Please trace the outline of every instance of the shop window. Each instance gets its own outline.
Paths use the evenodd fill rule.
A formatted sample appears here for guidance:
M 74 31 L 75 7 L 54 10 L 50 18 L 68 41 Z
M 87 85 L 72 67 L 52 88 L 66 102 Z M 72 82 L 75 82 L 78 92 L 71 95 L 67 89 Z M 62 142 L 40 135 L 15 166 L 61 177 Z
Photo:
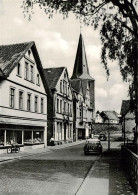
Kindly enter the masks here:
M 27 111 L 31 111 L 31 94 L 27 94 Z
M 15 104 L 14 106 L 15 102 L 15 89 L 14 88 L 10 88 L 10 107 L 13 108 L 14 108 Z
M 33 134 L 33 143 L 43 143 L 44 139 L 43 141 L 43 132 L 41 131 L 34 131 Z
M 23 91 L 19 91 L 19 109 L 23 109 Z
M 44 100 L 45 99 L 41 98 L 41 113 L 45 112 L 44 111 Z
M 4 130 L 0 130 L 0 146 L 3 146 L 4 144 Z
M 38 112 L 38 96 L 35 96 L 35 112 Z
M 30 131 L 24 131 L 24 144 L 27 143 L 32 143 L 32 132 Z

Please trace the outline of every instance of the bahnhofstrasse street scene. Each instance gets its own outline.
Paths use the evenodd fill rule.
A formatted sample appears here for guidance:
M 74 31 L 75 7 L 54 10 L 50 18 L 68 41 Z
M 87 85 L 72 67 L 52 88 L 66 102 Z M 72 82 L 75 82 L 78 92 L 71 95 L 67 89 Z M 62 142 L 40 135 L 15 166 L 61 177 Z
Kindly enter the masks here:
M 136 195 L 138 182 L 137 175 L 138 166 L 137 143 L 137 114 L 132 106 L 135 105 L 135 99 L 132 100 L 128 95 L 128 84 L 122 82 L 118 66 L 114 62 L 110 61 L 111 74 L 108 82 L 106 79 L 106 73 L 99 60 L 101 46 L 98 39 L 98 35 L 88 27 L 83 26 L 82 21 L 77 23 L 73 16 L 67 22 L 59 16 L 55 19 L 46 19 L 45 15 L 36 9 L 36 15 L 29 21 L 23 17 L 20 6 L 21 1 L 13 0 L 13 4 L 7 0 L 3 0 L 0 4 L 2 4 L 1 21 L 2 29 L 0 33 L 0 144 L 0 195 L 14 194 L 21 195 L 98 195 Z M 17 12 L 14 11 L 14 5 L 17 10 Z

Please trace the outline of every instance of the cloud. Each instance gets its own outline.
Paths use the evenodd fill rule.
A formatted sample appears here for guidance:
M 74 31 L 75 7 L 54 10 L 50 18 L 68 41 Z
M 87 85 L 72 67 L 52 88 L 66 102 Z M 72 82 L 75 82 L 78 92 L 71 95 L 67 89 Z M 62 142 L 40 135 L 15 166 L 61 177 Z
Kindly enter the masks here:
M 96 97 L 99 98 L 106 98 L 107 97 L 107 93 L 105 89 L 101 88 L 96 88 L 96 92 L 94 93 L 96 93 Z
M 110 94 L 111 98 L 118 99 L 122 98 L 125 94 L 126 95 L 127 90 L 127 86 L 126 86 L 123 84 L 118 83 L 116 84 L 115 84 L 111 87 L 109 91 L 109 96 Z

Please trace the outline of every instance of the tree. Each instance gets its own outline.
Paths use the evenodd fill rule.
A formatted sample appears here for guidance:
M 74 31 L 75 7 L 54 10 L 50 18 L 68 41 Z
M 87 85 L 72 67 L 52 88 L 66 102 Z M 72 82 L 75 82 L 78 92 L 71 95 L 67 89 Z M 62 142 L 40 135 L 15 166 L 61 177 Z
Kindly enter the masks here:
M 77 19 L 81 19 L 86 25 L 92 25 L 96 29 L 98 28 L 100 31 L 102 46 L 101 60 L 106 70 L 108 77 L 110 73 L 108 67 L 108 60 L 117 60 L 120 67 L 120 71 L 122 75 L 124 81 L 129 81 L 129 92 L 131 100 L 135 100 L 136 122 L 138 124 L 138 79 L 137 49 L 138 35 L 137 27 L 138 19 L 138 15 L 136 10 L 137 4 L 137 0 L 23 0 L 23 6 L 25 13 L 29 13 L 29 18 L 33 12 L 33 8 L 37 3 L 45 12 L 49 18 L 52 18 L 54 13 L 58 11 L 58 12 L 63 14 L 64 18 L 68 17 L 69 12 L 75 13 Z M 138 133 L 137 138 L 138 140 Z M 136 124 L 136 130 L 137 126 Z

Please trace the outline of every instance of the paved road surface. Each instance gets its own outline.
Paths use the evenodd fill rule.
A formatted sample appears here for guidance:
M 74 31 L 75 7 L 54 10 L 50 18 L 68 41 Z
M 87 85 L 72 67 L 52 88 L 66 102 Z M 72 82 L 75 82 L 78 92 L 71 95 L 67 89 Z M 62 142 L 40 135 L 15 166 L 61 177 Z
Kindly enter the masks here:
M 23 159 L 5 163 L 0 164 L 0 195 L 12 194 L 13 195 L 38 195 L 36 194 L 43 195 L 58 195 L 56 194 L 63 195 L 74 195 L 80 186 L 93 163 L 98 157 L 95 155 L 84 156 L 83 151 L 83 144 L 75 146 L 71 147 L 65 149 L 55 150 L 46 154 L 41 154 L 34 156 L 27 157 Z

